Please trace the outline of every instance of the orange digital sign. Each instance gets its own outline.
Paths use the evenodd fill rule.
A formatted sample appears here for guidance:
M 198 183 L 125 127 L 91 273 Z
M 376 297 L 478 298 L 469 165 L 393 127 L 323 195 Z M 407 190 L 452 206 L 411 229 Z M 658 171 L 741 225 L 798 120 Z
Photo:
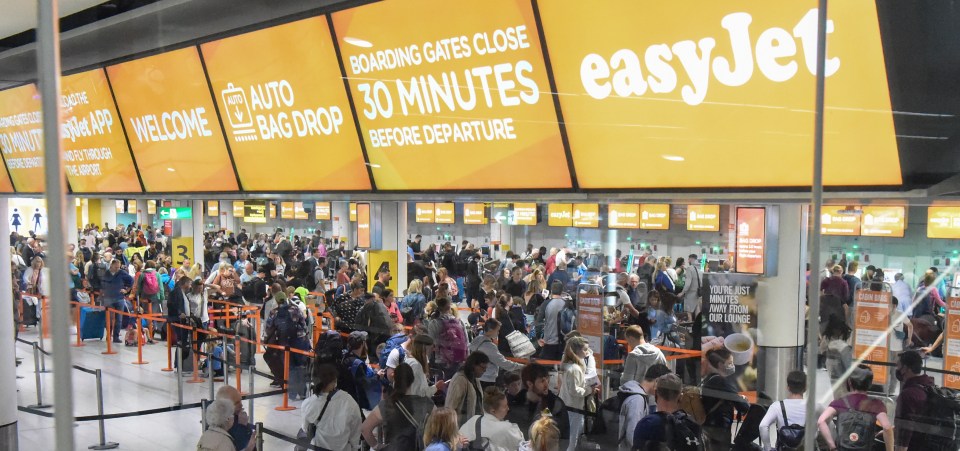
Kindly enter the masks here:
M 862 212 L 861 236 L 896 237 L 903 237 L 906 223 L 905 214 L 905 207 L 901 206 L 863 206 Z
M 463 223 L 469 225 L 478 225 L 487 224 L 486 207 L 483 203 L 463 203 Z
M 152 200 L 148 200 L 150 201 L 147 201 L 147 214 L 150 215 L 155 215 L 157 212 L 157 205 L 156 201 Z M 242 207 L 242 202 L 241 205 Z
M 588 204 L 573 204 L 572 215 L 572 225 L 575 227 L 580 227 L 595 228 L 599 226 L 599 205 L 595 203 Z
M 26 193 L 41 193 L 45 191 L 43 134 L 42 127 L 40 96 L 35 84 L 29 84 L 0 92 L 0 148 L 11 180 L 4 180 L 0 176 L 0 192 L 12 192 L 14 186 L 17 192 Z
M 847 213 L 843 212 L 856 207 L 838 206 L 823 206 L 821 210 L 821 234 L 826 235 L 851 236 L 859 236 L 861 227 L 861 218 L 858 214 L 851 212 Z
M 650 230 L 668 230 L 670 223 L 670 204 L 641 204 L 640 209 L 640 228 Z
M 138 213 L 137 202 L 136 200 L 128 200 L 127 203 L 127 210 L 126 212 L 130 214 L 136 214 Z
M 280 215 L 281 219 L 294 219 L 295 215 L 294 208 L 294 202 L 281 202 Z
M 455 203 L 434 203 L 435 215 L 434 219 L 437 224 L 455 224 Z
M 349 220 L 352 221 L 357 221 L 357 203 L 353 202 L 349 202 Z
M 688 205 L 687 222 L 687 231 L 719 231 L 719 205 Z
M 927 238 L 939 238 L 960 239 L 960 207 L 950 206 L 932 206 L 928 207 Z
M 145 188 L 151 192 L 235 191 L 239 188 L 197 50 L 189 47 L 107 67 L 107 71 L 127 133 Z
M 813 156 L 817 17 L 816 2 L 771 2 L 756 0 L 729 2 L 676 1 L 666 2 L 626 2 L 621 0 L 537 2 L 579 187 L 584 188 L 807 186 L 812 183 L 812 172 Z M 828 185 L 899 185 L 902 179 L 875 1 L 853 0 L 830 4 L 828 25 L 829 41 L 826 63 L 826 109 L 824 155 L 824 183 Z M 644 161 L 645 171 L 612 171 L 610 163 L 640 159 Z M 697 177 L 675 177 L 679 170 Z M 868 157 L 872 164 L 861 164 Z
M 319 16 L 203 44 L 201 50 L 244 191 L 369 190 L 371 186 L 326 17 Z M 263 170 L 263 155 L 275 160 L 294 162 L 299 166 L 311 168 L 311 177 L 275 177 L 273 173 Z
M 608 204 L 608 227 L 612 229 L 635 229 L 639 228 L 639 214 L 640 206 L 637 204 Z
M 435 223 L 435 213 L 436 215 L 435 206 L 433 203 L 415 203 L 415 222 L 420 223 Z
M 573 205 L 569 203 L 552 203 L 548 205 L 548 225 L 558 227 L 571 227 L 573 224 Z
M 315 214 L 316 220 L 330 220 L 331 216 L 331 207 L 330 202 L 316 202 L 315 207 Z
M 371 247 L 371 215 L 370 211 L 371 205 L 368 203 L 357 203 L 357 246 L 363 249 L 367 249 Z
M 269 218 L 274 219 L 277 217 L 277 204 L 274 202 L 269 202 Z
M 244 201 L 232 201 L 232 216 L 235 217 L 240 218 L 244 217 Z
M 213 217 L 219 216 L 219 201 L 207 201 L 207 215 Z
M 300 220 L 310 219 L 306 211 L 303 202 L 294 202 L 294 218 Z
M 527 188 L 568 188 L 572 186 L 544 61 L 534 12 L 529 0 L 492 0 L 468 2 L 451 2 L 443 0 L 386 0 L 332 13 L 332 19 L 363 135 L 378 190 L 443 190 Z M 435 169 L 429 177 L 422 177 L 422 162 L 430 161 Z M 535 165 L 543 176 L 530 176 L 529 168 Z
M 126 201 L 122 200 L 116 200 L 115 203 L 115 209 L 116 213 L 118 213 L 122 214 L 126 212 Z
M 513 203 L 513 210 L 515 225 L 523 225 L 532 226 L 538 224 L 537 207 L 537 203 Z
M 736 251 L 734 261 L 734 271 L 739 273 L 764 274 L 765 252 L 765 209 L 761 207 L 737 207 L 736 212 Z
M 64 168 L 72 191 L 76 193 L 138 193 L 142 191 L 123 129 L 104 70 L 98 69 L 61 78 L 61 105 L 63 109 L 62 148 L 64 155 Z

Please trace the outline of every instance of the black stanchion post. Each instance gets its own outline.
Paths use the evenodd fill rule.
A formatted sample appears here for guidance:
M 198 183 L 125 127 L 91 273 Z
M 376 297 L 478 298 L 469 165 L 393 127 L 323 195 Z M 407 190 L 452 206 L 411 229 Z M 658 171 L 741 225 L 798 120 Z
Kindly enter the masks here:
M 182 349 L 178 344 L 176 351 L 177 357 L 177 377 L 178 385 L 177 383 L 178 393 L 178 405 L 183 405 L 183 380 L 184 374 L 182 373 L 183 361 Z
M 248 402 L 248 408 L 249 420 L 254 423 L 254 409 L 255 379 L 255 364 L 250 364 L 248 374 L 249 374 L 248 391 L 249 395 Z M 235 352 L 239 352 L 239 348 L 238 350 Z
M 95 369 L 96 382 L 98 415 L 101 417 L 98 419 L 99 435 L 99 444 L 89 446 L 88 449 L 97 450 L 104 450 L 117 448 L 119 444 L 115 442 L 106 442 L 105 435 L 105 423 L 103 417 L 104 413 L 103 404 L 102 381 L 102 376 L 101 369 Z
M 207 408 L 209 401 L 205 399 L 201 399 L 201 417 L 202 431 L 200 432 L 205 432 L 207 429 L 207 423 L 206 414 Z
M 35 341 L 32 345 L 34 358 L 36 391 L 37 397 L 37 404 L 27 407 L 39 409 L 43 409 L 52 407 L 52 405 L 43 403 L 42 398 L 42 387 L 40 361 L 40 352 L 38 344 Z
M 45 361 L 45 351 L 43 341 L 43 336 L 42 331 L 38 339 L 38 344 L 40 352 L 40 373 L 51 373 L 51 371 L 46 368 Z
M 263 451 L 264 447 L 263 436 L 263 423 L 256 423 L 255 439 L 256 441 L 256 451 Z

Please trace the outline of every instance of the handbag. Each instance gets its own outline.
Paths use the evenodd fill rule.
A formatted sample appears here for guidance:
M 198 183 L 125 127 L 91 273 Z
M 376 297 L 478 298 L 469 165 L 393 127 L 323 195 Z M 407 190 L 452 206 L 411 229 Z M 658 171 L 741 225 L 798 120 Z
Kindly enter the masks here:
M 490 447 L 490 443 L 489 438 L 481 436 L 481 422 L 483 417 L 482 415 L 477 418 L 475 425 L 475 439 L 468 444 L 467 451 L 487 451 Z
M 805 427 L 797 424 L 791 424 L 787 418 L 784 401 L 779 402 L 784 421 L 784 425 L 777 430 L 777 442 L 776 449 L 779 451 L 790 451 L 802 449 L 804 443 Z
M 529 338 L 521 333 L 520 331 L 514 330 L 505 337 L 512 353 L 514 357 L 523 359 L 532 356 L 535 352 L 535 347 Z
M 308 425 L 308 430 L 304 431 L 301 427 L 297 434 L 297 439 L 300 440 L 311 443 L 316 434 L 316 430 L 318 425 L 322 419 L 332 397 L 339 389 L 334 389 L 327 397 L 327 398 L 316 421 Z M 306 451 L 307 448 L 296 444 L 293 451 Z

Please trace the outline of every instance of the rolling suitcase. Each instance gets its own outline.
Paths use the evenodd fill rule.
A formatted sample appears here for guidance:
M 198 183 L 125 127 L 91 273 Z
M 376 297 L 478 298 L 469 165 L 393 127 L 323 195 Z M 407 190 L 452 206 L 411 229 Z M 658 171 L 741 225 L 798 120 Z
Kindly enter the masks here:
M 106 316 L 105 311 L 89 307 L 82 307 L 80 313 L 80 330 L 81 340 L 94 339 L 104 339 L 105 331 Z

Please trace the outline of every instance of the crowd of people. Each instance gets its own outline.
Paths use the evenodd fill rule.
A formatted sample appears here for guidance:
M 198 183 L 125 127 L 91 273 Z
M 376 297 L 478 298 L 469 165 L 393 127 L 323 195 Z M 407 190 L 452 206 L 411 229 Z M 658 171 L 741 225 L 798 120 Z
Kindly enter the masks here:
M 78 244 L 68 254 L 73 299 L 82 302 L 86 293 L 115 310 L 162 313 L 170 320 L 205 329 L 220 326 L 210 312 L 210 303 L 219 300 L 259 307 L 263 327 L 257 331 L 248 317 L 233 326 L 270 344 L 313 351 L 315 358 L 290 358 L 291 373 L 303 373 L 303 389 L 286 377 L 284 353 L 272 347 L 262 356 L 274 377 L 271 384 L 302 395 L 302 436 L 314 445 L 331 450 L 382 449 L 448 451 L 461 450 L 576 450 L 585 434 L 598 428 L 605 408 L 618 417 L 616 444 L 623 449 L 678 449 L 733 449 L 732 427 L 751 407 L 731 382 L 733 356 L 725 349 L 711 349 L 703 357 L 703 382 L 694 400 L 684 380 L 671 370 L 657 345 L 677 323 L 694 320 L 700 313 L 701 265 L 696 254 L 685 258 L 654 257 L 648 249 L 629 273 L 622 259 L 588 269 L 587 258 L 564 249 L 528 248 L 492 262 L 472 243 L 421 246 L 420 235 L 407 243 L 408 287 L 393 289 L 391 267 L 367 268 L 364 255 L 321 237 L 220 231 L 205 233 L 202 262 L 172 258 L 169 239 L 154 228 L 90 226 L 80 231 Z M 907 351 L 898 354 L 896 377 L 905 384 L 894 420 L 866 393 L 874 373 L 855 366 L 840 384 L 835 401 L 820 412 L 818 440 L 829 449 L 854 449 L 842 436 L 849 411 L 875 419 L 889 448 L 905 449 L 930 437 L 922 433 L 892 432 L 898 421 L 916 421 L 932 381 L 922 375 L 920 353 Z M 603 312 L 606 321 L 620 330 L 627 349 L 605 341 L 623 360 L 616 396 L 601 400 L 600 376 L 593 350 L 576 329 L 575 296 L 583 282 L 617 300 Z M 824 280 L 823 362 L 835 372 L 851 368 L 849 345 L 850 294 L 863 284 L 883 281 L 874 267 L 855 282 L 831 265 L 831 277 Z M 252 449 L 251 430 L 237 394 L 225 389 L 208 408 L 208 427 L 197 449 Z M 804 424 L 805 374 L 792 372 L 787 378 L 790 396 L 766 410 L 757 432 L 765 449 L 771 449 L 771 427 L 781 445 L 790 438 L 784 428 Z M 11 235 L 15 294 L 43 295 L 44 248 L 39 237 Z M 335 330 L 313 337 L 311 323 L 322 319 L 308 312 L 308 306 L 330 314 Z M 177 328 L 175 340 L 184 352 L 200 348 Z M 121 343 L 119 332 L 131 328 L 126 317 L 117 316 L 111 339 Z M 147 342 L 162 338 L 166 328 L 156 327 Z M 936 310 L 936 290 L 922 290 Z M 856 262 L 849 263 L 846 273 L 857 274 Z M 223 365 L 210 365 L 211 372 L 228 371 Z M 247 363 L 254 352 L 240 350 Z M 839 430 L 828 425 L 838 417 Z M 920 288 L 934 285 L 925 278 Z M 519 359 L 533 356 L 541 363 Z M 830 307 L 831 296 L 841 300 Z

